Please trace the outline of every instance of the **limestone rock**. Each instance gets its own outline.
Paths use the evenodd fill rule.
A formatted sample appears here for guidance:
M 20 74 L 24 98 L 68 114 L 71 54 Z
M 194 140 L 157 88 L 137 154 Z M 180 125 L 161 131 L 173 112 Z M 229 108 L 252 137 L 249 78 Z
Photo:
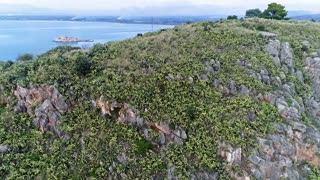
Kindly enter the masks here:
M 186 131 L 182 130 L 181 131 L 181 138 L 185 140 L 188 138 Z
M 281 61 L 279 57 L 277 56 L 275 57 L 273 57 L 273 61 L 276 66 L 277 67 L 281 67 Z
M 163 132 L 160 132 L 160 144 L 163 145 L 166 143 L 166 138 Z
M 54 86 L 41 86 L 37 88 L 33 87 L 29 89 L 18 86 L 14 93 L 18 101 L 14 109 L 17 112 L 27 112 L 31 116 L 35 115 L 34 122 L 35 126 L 43 132 L 50 130 L 54 131 L 60 137 L 60 131 L 56 128 L 56 124 L 61 117 L 61 112 L 66 112 L 69 108 L 68 104 L 64 100 L 62 96 Z M 35 105 L 39 103 L 40 104 L 37 108 L 33 109 L 34 104 Z
M 271 40 L 266 47 L 266 49 L 267 53 L 273 57 L 279 57 L 280 47 L 280 41 L 278 40 Z
M 241 85 L 240 87 L 241 91 L 242 92 L 240 92 L 242 96 L 249 96 L 249 90 L 245 85 Z
M 241 148 L 237 148 L 235 149 L 231 148 L 227 149 L 230 151 L 228 152 L 227 153 L 227 162 L 231 163 L 229 164 L 237 163 L 241 162 L 242 150 Z
M 290 46 L 288 42 L 284 43 L 281 46 L 280 61 L 281 59 L 282 64 L 284 64 L 288 66 L 288 68 L 293 68 L 294 66 L 293 56 Z
M 236 95 L 237 94 L 237 90 L 236 83 L 234 80 L 231 80 L 230 83 L 229 87 L 230 85 L 230 91 L 232 95 Z
M 209 80 L 208 76 L 205 74 L 201 74 L 199 78 L 200 80 L 204 80 L 205 81 Z
M 0 145 L 0 153 L 7 153 L 8 151 L 8 146 L 6 145 Z
M 288 106 L 287 102 L 283 101 L 285 100 L 279 99 L 276 101 L 276 105 L 278 109 L 278 110 L 280 113 L 284 111 L 288 108 Z
M 211 64 L 209 62 L 205 62 L 205 67 L 207 72 L 211 73 L 215 73 L 215 71 Z
M 274 33 L 263 31 L 262 32 L 258 32 L 263 36 L 269 38 L 276 38 L 278 35 Z
M 302 41 L 302 45 L 306 46 L 310 46 L 310 42 L 305 40 L 306 41 Z

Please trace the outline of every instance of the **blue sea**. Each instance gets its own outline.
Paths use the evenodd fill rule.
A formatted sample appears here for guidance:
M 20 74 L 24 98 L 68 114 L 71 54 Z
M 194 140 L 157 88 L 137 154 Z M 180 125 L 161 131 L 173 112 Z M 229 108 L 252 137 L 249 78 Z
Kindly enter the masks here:
M 63 35 L 71 37 L 76 37 L 80 39 L 87 39 L 94 40 L 94 42 L 84 42 L 72 44 L 72 46 L 76 46 L 84 48 L 88 48 L 97 43 L 106 43 L 106 42 L 122 40 L 128 38 L 134 37 L 139 33 L 143 33 L 166 28 L 171 28 L 174 26 L 166 25 L 137 24 L 108 23 L 110 22 L 84 22 L 62 21 L 7 21 L 0 21 L 0 61 L 15 60 L 18 55 L 29 53 L 36 55 L 39 55 L 62 44 L 53 42 L 53 40 Z

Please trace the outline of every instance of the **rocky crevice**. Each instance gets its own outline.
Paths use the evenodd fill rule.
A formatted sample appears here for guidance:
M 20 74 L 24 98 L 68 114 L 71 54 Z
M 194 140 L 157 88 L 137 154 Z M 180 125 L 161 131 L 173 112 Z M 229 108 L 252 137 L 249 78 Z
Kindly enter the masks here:
M 173 143 L 180 144 L 184 140 L 188 138 L 186 131 L 181 128 L 177 126 L 173 130 L 169 127 L 168 123 L 164 122 L 159 123 L 153 123 L 139 116 L 139 112 L 134 108 L 130 105 L 126 103 L 122 104 L 116 102 L 110 103 L 108 101 L 104 101 L 102 97 L 96 101 L 92 101 L 92 106 L 99 108 L 102 117 L 108 116 L 115 120 L 116 120 L 122 123 L 129 123 L 138 127 L 139 131 L 144 134 L 146 140 L 151 140 L 152 138 L 150 132 L 149 134 L 150 129 L 151 129 L 159 133 L 159 139 L 157 143 L 162 146 L 170 142 L 175 142 Z

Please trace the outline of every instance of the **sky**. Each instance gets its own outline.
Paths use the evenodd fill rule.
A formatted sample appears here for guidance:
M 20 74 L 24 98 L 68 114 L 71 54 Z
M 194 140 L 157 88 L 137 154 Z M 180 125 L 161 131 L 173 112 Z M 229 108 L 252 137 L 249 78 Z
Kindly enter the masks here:
M 104 15 L 148 15 L 152 14 L 157 15 L 175 15 L 173 14 L 181 15 L 185 14 L 186 15 L 231 14 L 244 14 L 246 9 L 255 8 L 265 9 L 269 3 L 276 2 L 284 5 L 288 11 L 300 10 L 309 11 L 313 13 L 320 13 L 320 0 L 0 0 L 0 14 L 11 13 L 29 13 L 34 11 L 41 12 L 55 12 L 71 14 L 79 14 L 93 15 L 97 14 Z

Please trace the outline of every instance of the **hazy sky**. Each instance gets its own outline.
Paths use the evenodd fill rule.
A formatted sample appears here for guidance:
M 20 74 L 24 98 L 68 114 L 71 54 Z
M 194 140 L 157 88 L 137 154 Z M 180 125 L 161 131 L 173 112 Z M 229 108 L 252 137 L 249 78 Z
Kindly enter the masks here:
M 150 13 L 154 12 L 155 13 L 166 14 L 165 10 L 169 9 L 169 14 L 175 14 L 171 11 L 176 11 L 177 13 L 194 14 L 200 14 L 198 13 L 208 14 L 211 10 L 213 14 L 230 13 L 239 14 L 250 8 L 256 8 L 265 9 L 267 5 L 272 2 L 276 2 L 285 5 L 287 10 L 302 10 L 311 11 L 315 13 L 320 13 L 320 0 L 0 0 L 0 4 L 10 6 L 29 7 L 51 9 L 65 11 L 75 13 L 102 13 L 110 14 L 110 12 L 115 13 L 124 13 L 126 10 L 130 13 L 136 11 L 146 11 Z

